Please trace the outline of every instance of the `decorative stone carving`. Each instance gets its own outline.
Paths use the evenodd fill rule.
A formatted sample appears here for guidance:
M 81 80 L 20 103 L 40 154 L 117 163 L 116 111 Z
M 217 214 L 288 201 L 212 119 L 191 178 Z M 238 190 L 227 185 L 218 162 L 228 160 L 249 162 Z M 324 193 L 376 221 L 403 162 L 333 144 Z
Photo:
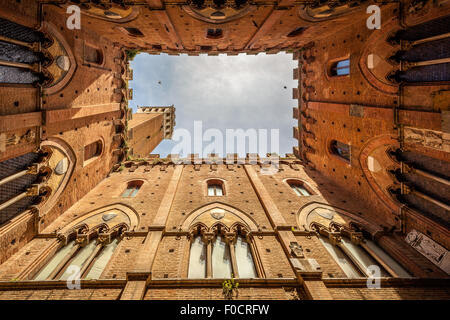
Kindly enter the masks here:
M 407 9 L 408 12 L 412 14 L 416 14 L 417 13 L 424 8 L 425 4 L 429 1 L 427 0 L 412 0 Z
M 235 243 L 236 239 L 236 233 L 232 232 L 227 232 L 224 236 L 226 242 L 230 244 L 231 244 Z
M 109 233 L 102 233 L 98 235 L 97 241 L 99 244 L 106 245 L 110 243 L 111 241 L 111 234 Z
M 449 251 L 425 235 L 413 229 L 413 230 L 408 233 L 405 239 L 406 242 L 423 255 L 429 260 L 437 266 L 448 274 L 450 274 L 450 256 Z
M 300 258 L 304 258 L 303 250 L 301 245 L 300 245 L 296 242 L 290 242 L 290 244 L 289 246 L 291 250 L 291 254 L 293 257 Z
M 329 234 L 329 238 L 330 242 L 334 245 L 336 245 L 341 242 L 341 234 L 336 232 L 330 232 Z
M 423 146 L 448 152 L 450 152 L 450 134 L 442 132 L 423 129 L 414 128 L 410 127 L 404 127 L 404 140 L 406 143 L 417 144 L 423 145 Z
M 89 242 L 89 238 L 88 235 L 84 235 L 84 234 L 82 235 L 78 235 L 76 239 L 75 238 L 75 242 L 78 246 L 79 245 L 82 247 L 86 246 Z
M 314 209 L 315 214 L 316 213 L 320 216 L 326 219 L 331 220 L 334 218 L 335 212 L 332 211 L 328 209 L 322 208 L 318 208 Z
M 185 12 L 197 19 L 211 23 L 223 23 L 240 18 L 247 14 L 251 11 L 255 10 L 255 6 L 249 5 L 248 0 L 190 0 L 187 5 L 182 7 Z

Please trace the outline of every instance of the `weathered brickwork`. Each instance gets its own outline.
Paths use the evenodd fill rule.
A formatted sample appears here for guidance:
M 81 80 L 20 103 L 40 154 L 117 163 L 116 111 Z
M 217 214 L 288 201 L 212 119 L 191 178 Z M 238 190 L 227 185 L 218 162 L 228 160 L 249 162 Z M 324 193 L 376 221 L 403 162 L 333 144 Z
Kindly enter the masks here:
M 0 299 L 3 300 L 115 300 L 119 298 L 120 294 L 120 289 L 92 289 L 70 290 L 56 290 L 31 290 L 9 291 L 0 291 Z
M 447 289 L 439 288 L 441 287 L 428 288 L 396 287 L 393 288 L 384 288 L 376 290 L 365 288 L 328 288 L 334 299 L 341 300 L 414 300 L 418 299 L 425 300 L 439 300 L 446 299 L 448 293 Z

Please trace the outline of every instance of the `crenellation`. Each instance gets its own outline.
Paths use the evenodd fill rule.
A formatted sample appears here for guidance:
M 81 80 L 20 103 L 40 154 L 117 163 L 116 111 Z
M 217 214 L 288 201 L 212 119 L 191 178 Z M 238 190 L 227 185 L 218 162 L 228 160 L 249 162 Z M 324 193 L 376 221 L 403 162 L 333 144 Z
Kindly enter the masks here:
M 262 1 L 243 1 L 239 7 L 227 0 L 220 9 L 210 0 L 200 9 L 195 2 L 128 1 L 126 7 L 110 2 L 107 10 L 92 1 L 81 8 L 81 28 L 68 29 L 66 9 L 69 3 L 1 1 L 0 35 L 3 42 L 38 52 L 37 64 L 22 64 L 5 54 L 0 54 L 0 171 L 0 280 L 0 299 L 30 300 L 53 299 L 223 299 L 222 282 L 234 274 L 240 284 L 239 299 L 449 299 L 449 184 L 448 99 L 449 95 L 448 28 L 445 22 L 450 13 L 449 2 L 403 0 L 378 4 L 381 14 L 380 29 L 368 26 L 367 1 L 350 6 L 345 1 L 302 4 L 288 0 L 275 4 Z M 200 56 L 276 54 L 280 52 L 290 53 L 296 64 L 291 77 L 299 83 L 291 91 L 297 105 L 278 114 L 295 119 L 291 136 L 296 139 L 291 154 L 211 154 L 201 157 L 198 150 L 184 157 L 177 154 L 151 154 L 161 141 L 172 138 L 175 127 L 176 106 L 139 106 L 134 114 L 128 104 L 136 93 L 128 85 L 135 75 L 129 64 L 136 53 Z M 69 290 L 63 276 L 69 263 L 83 250 L 89 253 L 82 273 L 81 290 Z M 367 260 L 382 272 L 381 287 L 374 291 L 368 288 Z M 2 70 L 12 64 L 13 70 L 28 74 L 23 83 L 11 82 Z

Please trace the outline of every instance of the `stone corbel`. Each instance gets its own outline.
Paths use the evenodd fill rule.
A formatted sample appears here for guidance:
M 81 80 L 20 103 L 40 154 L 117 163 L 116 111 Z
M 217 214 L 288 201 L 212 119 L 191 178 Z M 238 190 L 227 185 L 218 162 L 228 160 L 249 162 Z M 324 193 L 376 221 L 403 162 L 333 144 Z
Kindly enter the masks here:
M 329 236 L 329 238 L 330 242 L 334 245 L 336 245 L 341 242 L 341 234 L 337 232 L 330 232 L 328 236 Z
M 224 234 L 225 242 L 230 245 L 235 244 L 237 238 L 236 233 L 232 232 L 227 232 Z
M 104 246 L 105 246 L 110 243 L 111 243 L 112 240 L 111 233 L 99 233 L 97 240 L 98 243 L 103 245 Z
M 363 236 L 361 232 L 352 232 L 351 234 L 350 232 L 351 241 L 356 245 L 360 245 L 364 240 Z
M 27 188 L 26 193 L 27 196 L 38 196 L 39 194 L 40 189 L 40 185 L 36 184 L 33 184 L 31 187 Z

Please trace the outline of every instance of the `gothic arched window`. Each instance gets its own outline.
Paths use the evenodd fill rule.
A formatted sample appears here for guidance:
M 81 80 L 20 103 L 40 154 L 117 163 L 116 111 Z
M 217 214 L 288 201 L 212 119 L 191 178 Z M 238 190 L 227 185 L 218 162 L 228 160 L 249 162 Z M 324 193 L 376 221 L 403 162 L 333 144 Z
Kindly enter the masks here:
M 189 267 L 188 278 L 206 278 L 206 246 L 202 239 L 200 235 L 199 235 L 194 238 L 191 244 L 190 250 Z
M 37 281 L 52 280 L 67 280 L 78 273 L 81 279 L 99 279 L 102 273 L 113 254 L 120 240 L 118 236 L 110 242 L 103 238 L 91 239 L 86 243 L 81 244 L 80 241 L 73 240 L 58 250 L 57 252 L 50 260 L 37 274 L 33 279 Z
M 329 75 L 332 76 L 342 76 L 349 75 L 350 73 L 350 59 L 345 59 L 343 60 L 337 61 L 331 64 L 331 66 L 329 70 Z
M 137 194 L 143 183 L 143 181 L 139 180 L 135 180 L 128 182 L 127 187 L 122 194 L 122 197 L 135 197 Z
M 348 162 L 350 162 L 350 150 L 351 150 L 349 145 L 341 142 L 340 141 L 332 140 L 330 147 L 332 153 L 338 156 L 344 160 Z
M 102 152 L 102 147 L 103 145 L 101 140 L 98 140 L 94 142 L 89 144 L 84 147 L 84 160 L 85 162 L 96 157 L 100 156 Z
M 308 189 L 303 181 L 294 179 L 291 179 L 286 181 L 293 191 L 299 196 L 309 196 L 312 194 Z
M 223 181 L 216 179 L 212 179 L 214 180 L 208 180 L 207 183 L 207 192 L 208 196 L 222 196 L 225 194 L 224 185 Z
M 228 228 L 222 225 L 212 227 L 209 231 L 199 227 L 193 231 L 190 253 L 188 271 L 188 278 L 228 278 L 232 277 L 239 278 L 257 278 L 258 274 L 255 266 L 251 240 L 246 237 L 246 231 L 241 227 L 236 228 L 234 232 L 229 232 Z
M 217 235 L 214 242 L 212 244 L 212 252 L 211 256 L 212 264 L 212 278 L 230 278 L 232 274 L 232 265 L 230 253 L 230 248 L 228 244 L 224 240 L 221 235 Z
M 124 31 L 129 35 L 135 37 L 143 37 L 144 35 L 138 28 L 132 27 L 123 27 Z
M 0 36 L 2 40 L 0 43 L 0 84 L 19 84 L 23 85 L 28 84 L 48 84 L 52 81 L 52 77 L 45 69 L 52 61 L 51 57 L 40 52 L 33 51 L 33 43 L 39 43 L 43 48 L 47 48 L 50 44 L 52 40 L 46 39 L 43 33 L 30 28 L 2 18 L 0 18 Z M 44 68 L 35 68 L 39 64 Z
M 252 253 L 250 245 L 243 236 L 239 235 L 236 241 L 234 250 L 235 254 L 237 267 L 240 278 L 258 278 L 257 274 L 253 259 Z

